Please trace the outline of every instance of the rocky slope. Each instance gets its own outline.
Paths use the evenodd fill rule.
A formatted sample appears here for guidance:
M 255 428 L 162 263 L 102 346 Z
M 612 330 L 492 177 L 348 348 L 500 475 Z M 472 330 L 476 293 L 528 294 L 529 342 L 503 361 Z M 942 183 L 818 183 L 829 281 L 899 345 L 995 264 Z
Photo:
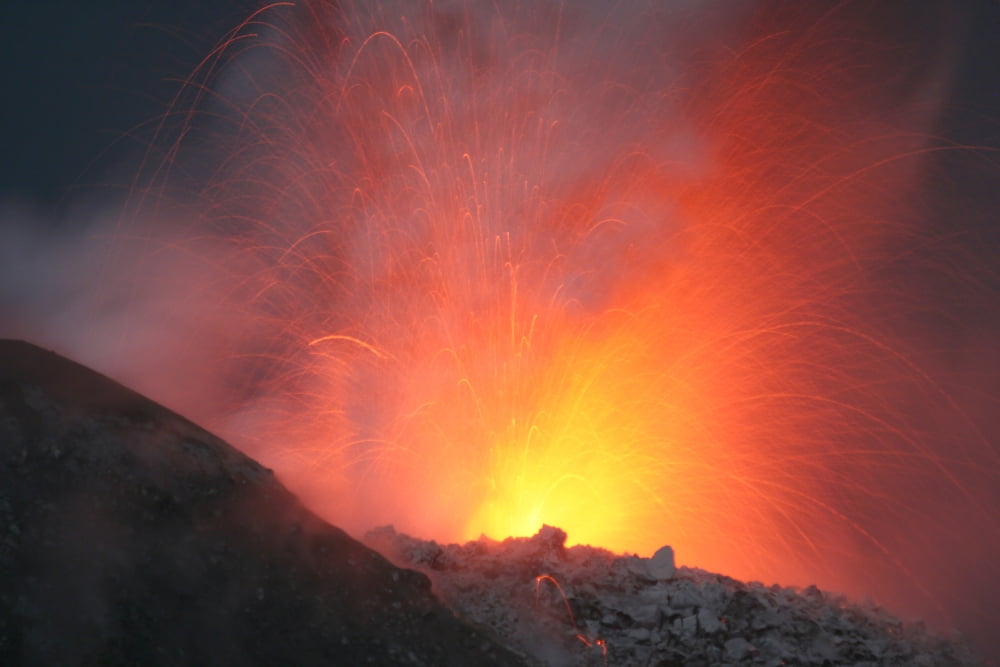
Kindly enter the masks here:
M 231 665 L 517 665 L 521 660 L 462 622 L 433 598 L 426 576 L 398 567 L 310 513 L 264 468 L 190 422 L 102 376 L 58 356 L 22 342 L 4 341 L 0 343 L 0 665 L 159 665 L 206 664 Z
M 672 550 L 666 546 L 649 559 L 614 554 L 587 546 L 564 547 L 565 532 L 546 526 L 536 536 L 495 542 L 484 538 L 464 545 L 441 545 L 399 534 L 387 527 L 370 532 L 365 541 L 400 563 L 423 570 L 433 579 L 435 592 L 463 618 L 499 633 L 502 639 L 539 665 L 714 667 L 722 665 L 897 666 L 949 667 L 978 664 L 962 642 L 930 635 L 921 625 L 906 625 L 879 607 L 855 604 L 812 587 L 802 590 L 739 581 L 693 568 L 675 568 Z

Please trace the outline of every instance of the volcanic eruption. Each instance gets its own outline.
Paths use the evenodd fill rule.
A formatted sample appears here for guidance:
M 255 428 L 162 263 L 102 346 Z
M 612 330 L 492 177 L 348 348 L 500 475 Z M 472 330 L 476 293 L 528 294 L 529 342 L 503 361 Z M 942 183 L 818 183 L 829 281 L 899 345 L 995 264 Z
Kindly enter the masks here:
M 270 467 L 316 512 L 356 535 L 381 524 L 444 542 L 534 535 L 543 523 L 565 529 L 570 542 L 647 555 L 669 542 L 682 561 L 742 579 L 827 587 L 974 632 L 996 620 L 998 523 L 996 427 L 976 405 L 997 402 L 995 345 L 974 343 L 995 321 L 953 333 L 957 313 L 988 309 L 998 296 L 995 265 L 928 220 L 936 210 L 934 182 L 950 178 L 946 160 L 963 159 L 997 173 L 988 149 L 965 146 L 937 133 L 956 58 L 952 13 L 862 3 L 588 2 L 320 1 L 273 3 L 248 16 L 192 73 L 161 120 L 112 227 L 95 231 L 64 266 L 93 274 L 83 289 L 54 288 L 75 302 L 69 318 L 18 313 L 14 331 L 65 350 L 188 415 Z M 970 390 L 941 360 L 956 340 L 993 352 L 982 384 Z

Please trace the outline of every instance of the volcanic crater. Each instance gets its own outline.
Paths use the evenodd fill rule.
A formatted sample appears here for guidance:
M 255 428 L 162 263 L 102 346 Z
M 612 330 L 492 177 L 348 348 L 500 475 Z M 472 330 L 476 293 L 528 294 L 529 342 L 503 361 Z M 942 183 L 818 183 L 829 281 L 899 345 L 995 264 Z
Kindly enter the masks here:
M 365 536 L 370 548 L 312 514 L 267 469 L 188 420 L 96 372 L 27 342 L 0 341 L 0 664 L 64 664 L 637 665 L 976 665 L 964 643 L 931 635 L 918 624 L 905 624 L 873 604 L 858 604 L 811 587 L 802 590 L 739 581 L 693 568 L 675 567 L 669 548 L 648 559 L 587 546 L 566 547 L 564 531 L 546 526 L 534 537 L 441 546 L 381 527 Z

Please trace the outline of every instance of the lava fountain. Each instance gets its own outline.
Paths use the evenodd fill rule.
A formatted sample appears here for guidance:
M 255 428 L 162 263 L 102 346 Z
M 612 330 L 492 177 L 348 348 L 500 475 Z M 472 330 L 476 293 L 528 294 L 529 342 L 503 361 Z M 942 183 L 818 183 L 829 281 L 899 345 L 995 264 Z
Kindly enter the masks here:
M 355 532 L 385 522 L 416 535 L 444 540 L 533 534 L 543 522 L 564 528 L 572 541 L 645 554 L 671 543 L 684 562 L 742 578 L 823 586 L 892 601 L 925 614 L 987 613 L 989 603 L 954 599 L 939 573 L 948 567 L 982 565 L 998 546 L 997 451 L 937 376 L 923 338 L 902 326 L 919 301 L 900 276 L 939 274 L 964 285 L 962 260 L 926 228 L 923 200 L 938 154 L 970 151 L 933 136 L 933 122 L 947 85 L 947 40 L 919 49 L 894 29 L 901 10 L 861 3 L 807 3 L 427 2 L 273 3 L 248 19 L 194 73 L 164 121 L 135 182 L 105 266 L 127 266 L 129 298 L 141 301 L 151 284 L 186 292 L 160 333 L 183 372 L 208 368 L 222 399 L 204 403 L 156 373 L 135 383 L 206 423 L 279 472 L 319 513 Z M 106 293 L 121 283 L 122 270 L 101 273 Z M 146 324 L 135 324 L 117 339 L 122 347 Z

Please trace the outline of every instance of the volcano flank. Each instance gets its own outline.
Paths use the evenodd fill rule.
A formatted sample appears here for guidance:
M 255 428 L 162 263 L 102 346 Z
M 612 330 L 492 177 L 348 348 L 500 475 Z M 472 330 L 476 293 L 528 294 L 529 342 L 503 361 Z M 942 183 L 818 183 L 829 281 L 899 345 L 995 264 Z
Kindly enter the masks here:
M 263 467 L 189 421 L 91 370 L 22 341 L 1 341 L 0 346 L 0 665 L 247 664 L 516 665 L 516 657 L 458 620 L 431 595 L 428 579 L 415 571 L 400 569 L 309 512 Z

